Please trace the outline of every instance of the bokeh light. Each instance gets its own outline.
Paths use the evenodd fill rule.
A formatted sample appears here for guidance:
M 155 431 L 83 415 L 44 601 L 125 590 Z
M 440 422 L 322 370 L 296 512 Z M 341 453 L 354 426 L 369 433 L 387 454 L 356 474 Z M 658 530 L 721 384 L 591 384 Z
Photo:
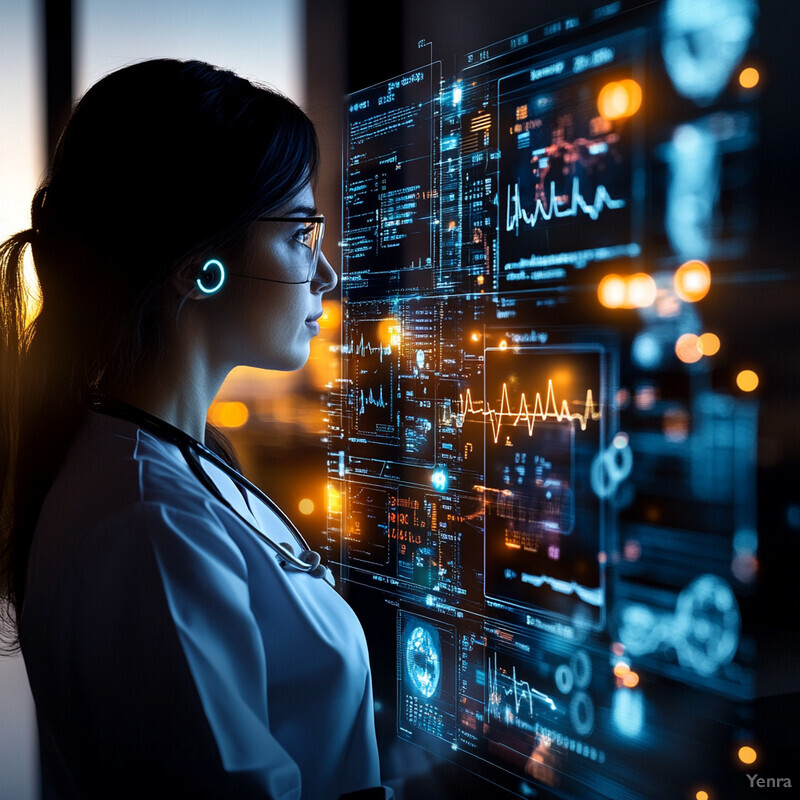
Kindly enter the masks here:
M 313 513 L 315 509 L 315 505 L 313 501 L 309 498 L 304 498 L 299 501 L 298 507 L 300 512 L 305 515 L 309 515 Z
M 736 377 L 736 384 L 741 391 L 748 392 L 754 391 L 759 384 L 759 376 L 752 370 L 746 369 L 739 372 Z
M 239 428 L 245 425 L 249 418 L 249 411 L 247 407 L 243 402 L 237 401 L 214 401 L 211 406 L 208 413 L 208 420 L 212 425 L 225 428 Z
M 749 67 L 742 70 L 739 75 L 739 82 L 742 87 L 746 89 L 750 89 L 755 87 L 758 84 L 760 77 L 758 70 L 752 67 Z
M 695 334 L 691 333 L 685 333 L 678 338 L 675 345 L 675 351 L 678 358 L 683 362 L 689 364 L 699 361 L 702 357 L 698 344 L 699 337 Z
M 629 688 L 633 688 L 638 685 L 639 681 L 639 675 L 635 672 L 631 671 L 622 676 L 622 682 L 625 687 Z
M 651 306 L 655 301 L 657 293 L 657 287 L 653 277 L 645 273 L 637 273 L 629 277 L 627 284 L 627 301 L 630 306 L 636 308 L 643 308 Z
M 599 112 L 602 117 L 611 120 L 629 117 L 635 114 L 641 106 L 642 100 L 642 90 L 639 84 L 630 78 L 619 81 L 614 81 L 604 85 L 599 94 L 597 103 Z
M 702 790 L 698 790 L 695 796 L 696 800 L 709 800 L 709 795 L 706 791 Z
M 341 320 L 341 310 L 339 301 L 333 300 L 327 300 L 323 302 L 323 313 L 319 320 L 320 327 L 323 328 L 335 329 L 339 327 Z
M 679 267 L 674 276 L 674 287 L 677 295 L 686 302 L 696 302 L 704 298 L 709 291 L 711 280 L 710 270 L 704 262 L 697 260 L 690 260 Z
M 625 301 L 626 295 L 626 287 L 624 279 L 620 276 L 612 273 L 605 276 L 600 282 L 598 286 L 598 297 L 600 302 L 604 307 L 613 309 L 622 307 Z
M 752 764 L 756 761 L 757 753 L 753 747 L 749 746 L 741 746 L 738 751 L 738 756 L 740 761 L 745 764 Z
M 715 334 L 710 332 L 706 332 L 699 336 L 697 344 L 699 352 L 704 356 L 714 356 L 719 350 L 721 345 L 719 337 Z

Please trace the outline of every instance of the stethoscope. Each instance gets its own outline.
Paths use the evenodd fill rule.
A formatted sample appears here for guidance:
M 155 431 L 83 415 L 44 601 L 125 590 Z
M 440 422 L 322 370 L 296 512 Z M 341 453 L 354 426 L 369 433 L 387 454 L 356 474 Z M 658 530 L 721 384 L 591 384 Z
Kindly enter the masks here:
M 303 536 L 291 520 L 271 498 L 218 455 L 185 432 L 165 421 L 142 410 L 118 401 L 104 400 L 91 406 L 93 411 L 129 421 L 160 439 L 177 446 L 192 472 L 209 492 L 232 512 L 277 553 L 280 565 L 323 579 L 332 586 L 336 586 L 331 570 L 321 563 L 319 554 L 311 550 Z M 286 546 L 274 541 L 236 509 L 202 467 L 200 459 L 201 455 L 232 480 L 234 484 L 250 493 L 269 508 L 284 524 L 302 548 L 300 555 L 296 555 Z

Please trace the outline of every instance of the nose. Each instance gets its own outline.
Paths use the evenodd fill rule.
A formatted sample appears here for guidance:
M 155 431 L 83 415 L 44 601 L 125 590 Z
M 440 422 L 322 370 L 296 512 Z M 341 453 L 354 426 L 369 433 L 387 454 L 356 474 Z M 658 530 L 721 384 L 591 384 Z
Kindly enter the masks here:
M 335 288 L 338 282 L 338 277 L 334 269 L 325 256 L 324 252 L 320 252 L 317 266 L 313 282 L 315 289 L 321 293 L 329 292 Z

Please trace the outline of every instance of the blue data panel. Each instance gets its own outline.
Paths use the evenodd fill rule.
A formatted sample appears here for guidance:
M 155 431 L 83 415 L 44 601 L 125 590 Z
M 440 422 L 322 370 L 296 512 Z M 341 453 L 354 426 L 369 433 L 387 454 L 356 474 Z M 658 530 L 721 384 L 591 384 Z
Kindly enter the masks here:
M 369 620 L 376 700 L 392 718 L 392 739 L 421 747 L 430 761 L 482 776 L 480 794 L 580 798 L 651 800 L 720 796 L 733 785 L 730 754 L 751 740 L 755 647 L 751 620 L 758 545 L 755 499 L 756 403 L 718 376 L 733 367 L 720 343 L 738 322 L 704 299 L 709 280 L 734 285 L 752 247 L 759 116 L 754 98 L 733 85 L 755 31 L 754 4 L 724 3 L 730 37 L 724 78 L 704 60 L 705 37 L 688 47 L 689 5 L 666 2 L 611 4 L 515 35 L 441 63 L 431 62 L 347 98 L 344 156 L 342 377 L 329 397 L 329 555 L 358 611 Z M 411 755 L 394 760 L 396 777 L 410 777 L 420 762 Z

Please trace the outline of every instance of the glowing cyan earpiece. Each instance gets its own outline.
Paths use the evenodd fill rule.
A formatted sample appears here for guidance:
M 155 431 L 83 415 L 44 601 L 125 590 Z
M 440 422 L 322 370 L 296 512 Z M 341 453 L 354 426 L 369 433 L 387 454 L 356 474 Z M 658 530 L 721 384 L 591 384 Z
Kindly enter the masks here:
M 225 281 L 226 277 L 225 269 L 222 263 L 216 259 L 209 259 L 203 266 L 196 280 L 196 284 L 200 291 L 208 295 L 217 293 L 222 287 Z

